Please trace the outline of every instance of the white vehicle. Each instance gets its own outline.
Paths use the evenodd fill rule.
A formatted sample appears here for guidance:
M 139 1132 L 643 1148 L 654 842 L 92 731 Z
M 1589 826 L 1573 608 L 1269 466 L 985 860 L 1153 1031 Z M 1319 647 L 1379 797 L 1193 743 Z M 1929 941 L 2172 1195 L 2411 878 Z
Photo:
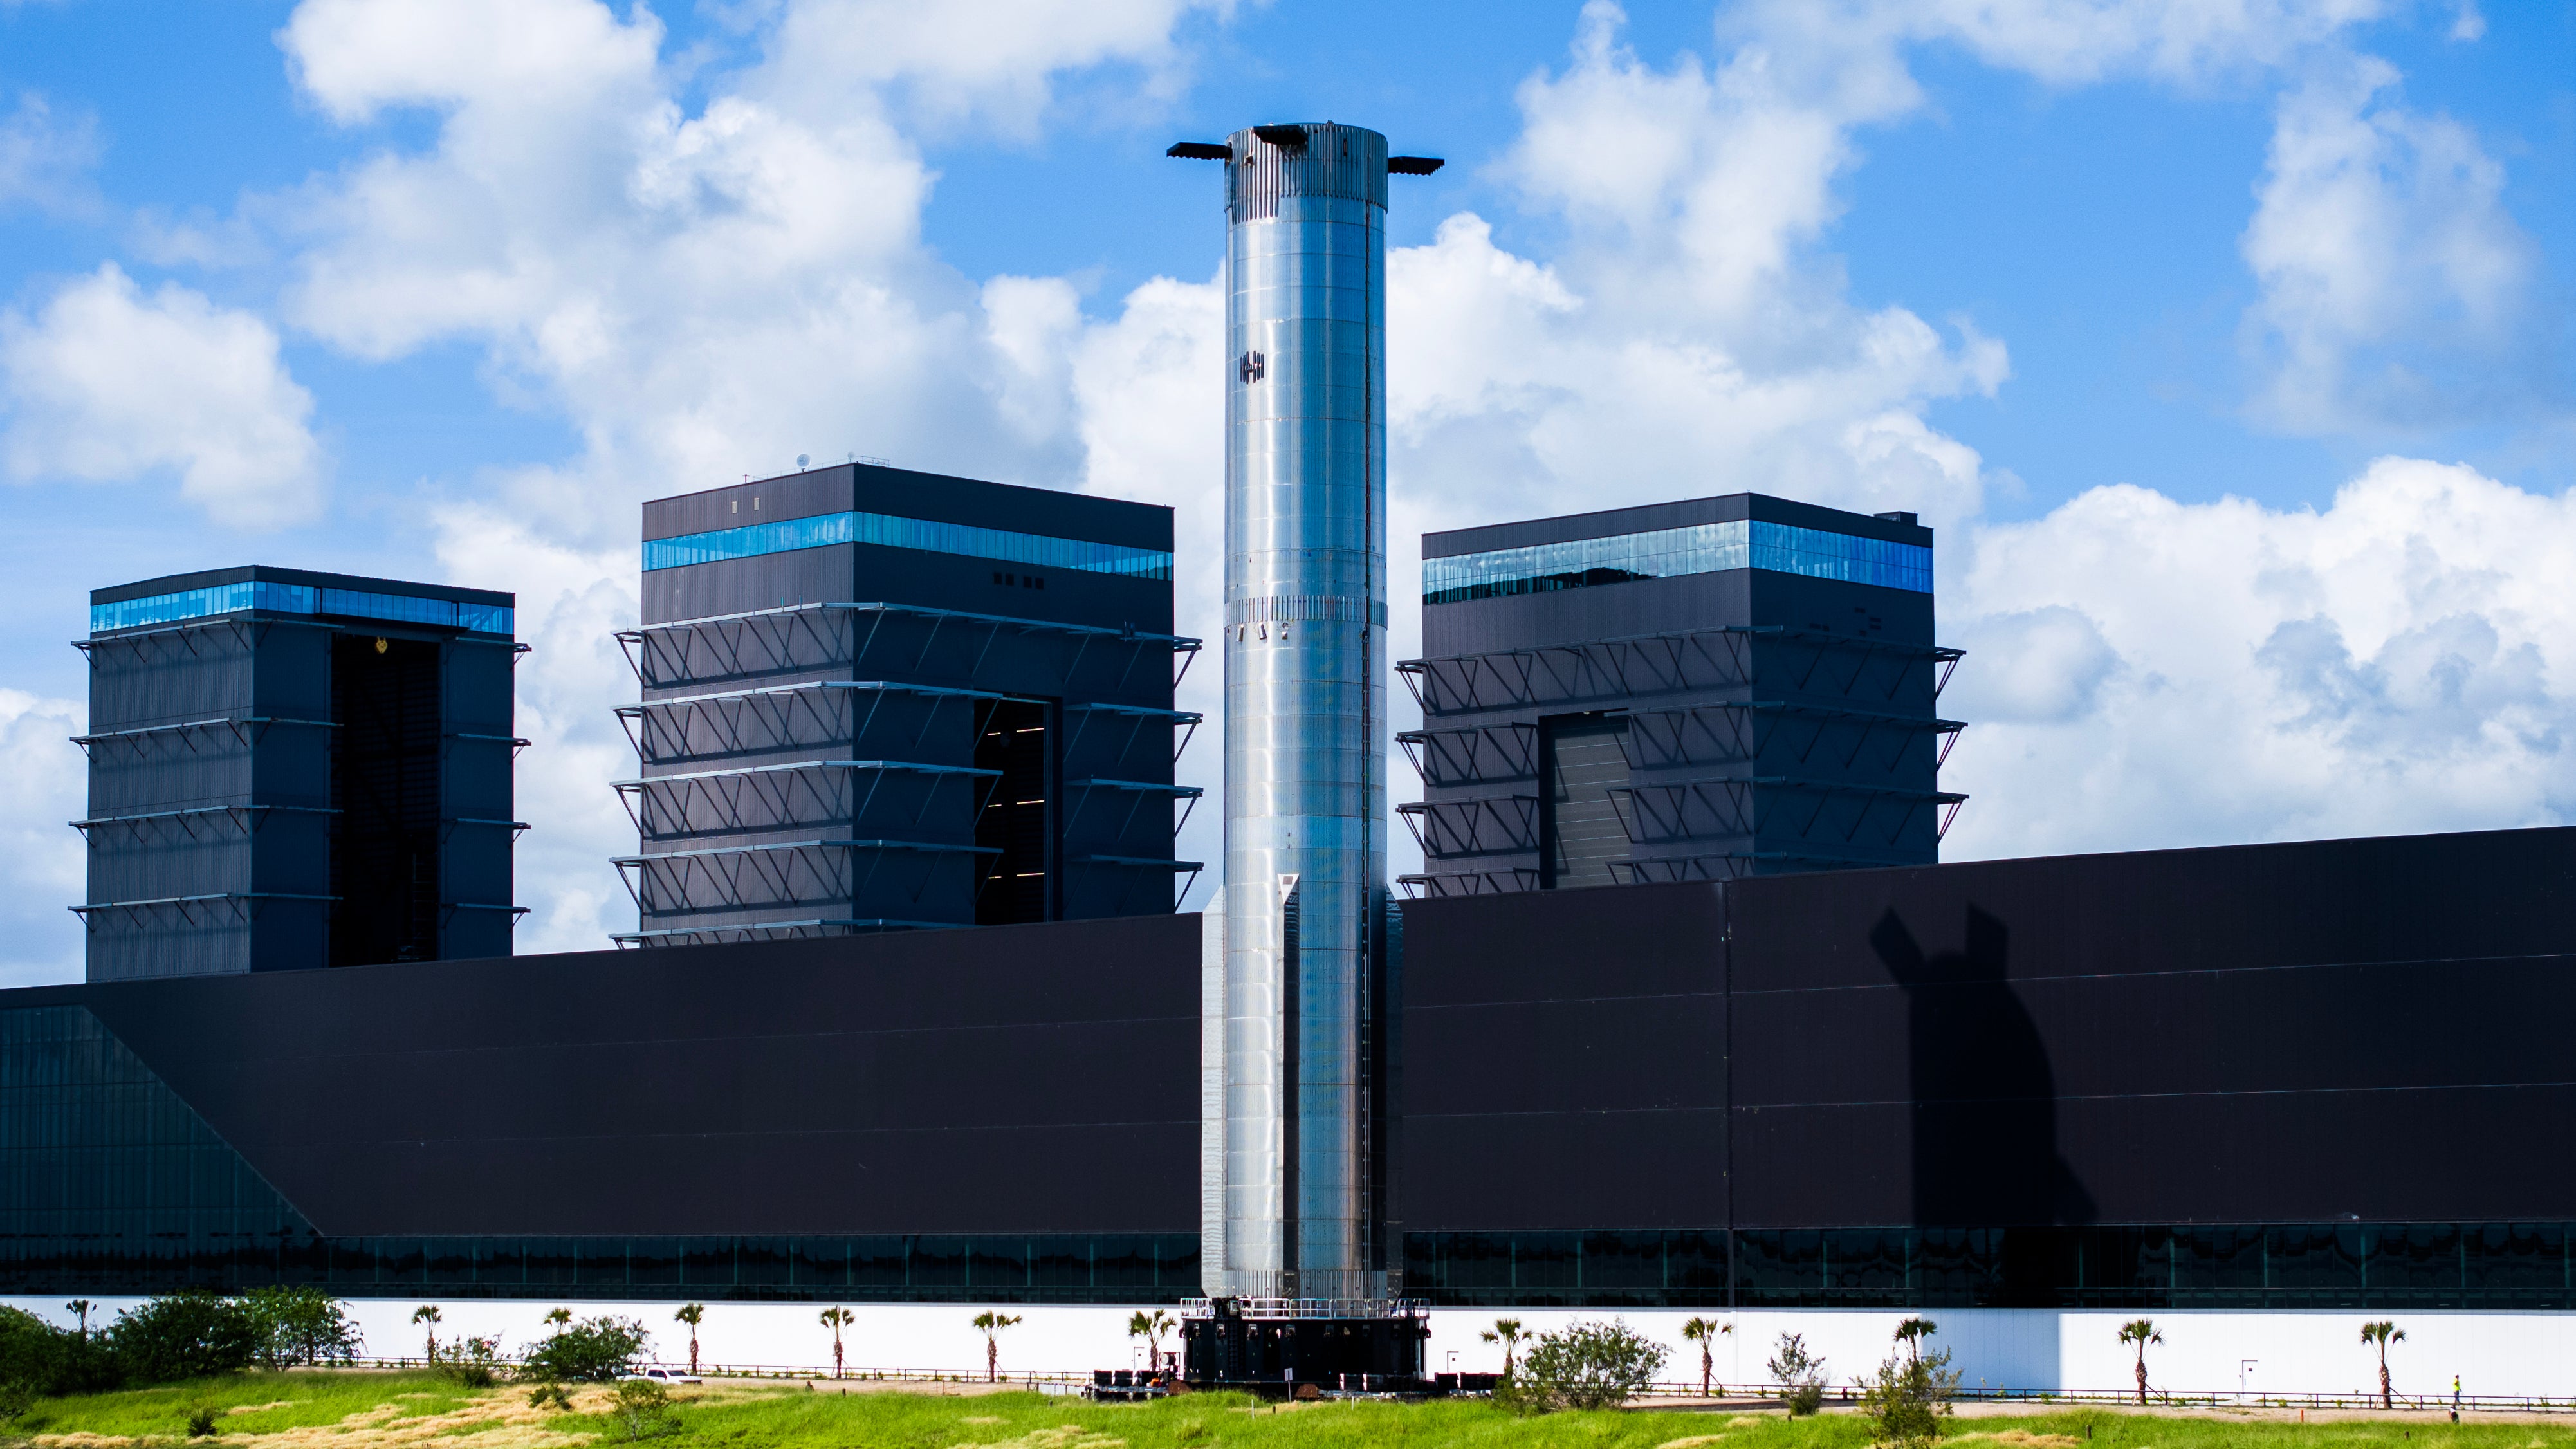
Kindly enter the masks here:
M 643 1380 L 671 1384 L 702 1384 L 702 1379 L 679 1369 L 656 1366 L 648 1366 L 625 1373 L 622 1378 L 626 1380 Z

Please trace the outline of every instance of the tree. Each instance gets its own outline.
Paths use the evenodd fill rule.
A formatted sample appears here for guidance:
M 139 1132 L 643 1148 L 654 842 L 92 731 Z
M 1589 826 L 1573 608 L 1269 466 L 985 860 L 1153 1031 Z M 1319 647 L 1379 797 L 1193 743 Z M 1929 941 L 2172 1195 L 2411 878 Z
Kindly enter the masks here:
M 689 1345 L 689 1372 L 693 1377 L 699 1373 L 699 1354 L 698 1329 L 703 1320 L 705 1309 L 704 1304 L 690 1303 L 680 1308 L 674 1315 L 674 1320 L 688 1326 L 690 1332 Z
M 1023 1321 L 1019 1316 L 1004 1314 L 994 1310 L 987 1310 L 972 1319 L 972 1325 L 983 1332 L 987 1340 L 988 1382 L 996 1381 L 998 1372 L 998 1333 Z
M 1163 1310 L 1157 1309 L 1149 1313 L 1142 1310 L 1132 1313 L 1127 1330 L 1131 1337 L 1144 1337 L 1147 1342 L 1149 1363 L 1152 1369 L 1159 1372 L 1162 1363 L 1159 1348 L 1159 1336 L 1175 1327 L 1172 1319 Z
M 1922 1449 L 1938 1437 L 1941 1419 L 1948 1416 L 1961 1374 L 1948 1368 L 1952 1356 L 1945 1350 L 1926 1355 L 1920 1353 L 1920 1341 L 1931 1332 L 1929 1324 L 1909 1335 L 1901 1328 L 1897 1336 L 1909 1348 L 1906 1356 L 1892 1355 L 1880 1366 L 1874 1379 L 1860 1379 L 1862 1412 L 1876 1427 L 1881 1449 Z
M 1766 1369 L 1782 1387 L 1784 1400 L 1792 1417 L 1811 1415 L 1821 1411 L 1826 1360 L 1811 1354 L 1804 1345 L 1803 1335 L 1785 1332 L 1780 1335 L 1775 1356 L 1766 1362 Z
M 1721 1324 L 1705 1318 L 1695 1316 L 1683 1324 L 1680 1331 L 1684 1342 L 1699 1343 L 1702 1361 L 1702 1396 L 1710 1395 L 1713 1366 L 1712 1346 L 1717 1336 L 1730 1334 L 1735 1330 L 1732 1323 Z
M 78 1316 L 79 1324 L 78 1332 L 81 1339 L 87 1340 L 87 1316 L 94 1305 L 87 1299 L 74 1299 L 66 1303 L 66 1309 L 73 1312 Z
M 440 1310 L 435 1305 L 423 1305 L 416 1308 L 410 1319 L 415 1324 L 425 1324 L 427 1333 L 426 1358 L 429 1365 L 435 1368 L 438 1348 L 436 1328 L 442 1317 Z
M 2135 1376 L 2137 1400 L 2142 1406 L 2148 1402 L 2148 1374 L 2144 1360 L 2145 1350 L 2150 1343 L 2160 1345 L 2163 1341 L 2160 1332 L 2150 1319 L 2129 1321 L 2120 1328 L 2118 1338 L 2122 1344 L 2135 1344 L 2136 1356 Z
M 572 1322 L 573 1316 L 568 1308 L 558 1307 L 548 1313 L 544 1320 L 547 1324 L 559 1328 Z
M 2390 1320 L 2363 1324 L 2360 1330 L 2361 1341 L 2366 1345 L 2375 1345 L 2378 1351 L 2380 1391 L 2384 1410 L 2394 1407 L 2390 1373 L 2387 1364 L 2387 1347 L 2392 1342 L 2406 1339 L 2405 1331 L 2396 1327 Z
M 831 1329 L 833 1335 L 834 1377 L 838 1380 L 843 1374 L 843 1352 L 842 1331 L 844 1327 L 855 1322 L 855 1315 L 845 1308 L 838 1306 L 821 1311 L 820 1322 Z
M 613 1410 L 626 1429 L 628 1441 L 634 1441 L 677 1425 L 670 1411 L 671 1398 L 664 1384 L 653 1380 L 639 1378 L 620 1381 L 615 1391 Z
M 251 1290 L 243 1299 L 261 1329 L 261 1345 L 257 1357 L 262 1366 L 275 1369 L 298 1365 L 353 1361 L 362 1345 L 362 1334 L 347 1316 L 339 1300 L 321 1288 L 268 1286 Z
M 1555 1407 L 1590 1409 L 1614 1407 L 1650 1385 L 1668 1357 L 1666 1348 L 1635 1333 L 1620 1319 L 1609 1323 L 1577 1322 L 1556 1333 L 1538 1336 L 1515 1379 L 1513 1403 L 1526 1411 L 1542 1412 Z
M 1498 1319 L 1492 1328 L 1481 1333 L 1482 1342 L 1498 1343 L 1503 1347 L 1504 1355 L 1502 1375 L 1507 1378 L 1513 1374 L 1516 1345 L 1525 1337 L 1522 1321 L 1515 1319 Z
M 166 1383 L 236 1372 L 253 1364 L 261 1342 L 260 1326 L 245 1303 L 201 1290 L 189 1290 L 155 1299 L 119 1315 L 117 1322 L 103 1336 L 130 1378 L 141 1383 Z
M 1937 1324 L 1930 1320 L 1910 1317 L 1901 1322 L 1894 1333 L 1894 1339 L 1908 1348 L 1910 1356 L 1919 1360 L 1921 1341 L 1937 1332 Z
M 640 1321 L 605 1315 L 571 1323 L 569 1312 L 553 1333 L 527 1349 L 523 1355 L 524 1375 L 543 1381 L 567 1381 L 614 1382 L 625 1376 L 646 1350 L 650 1336 Z

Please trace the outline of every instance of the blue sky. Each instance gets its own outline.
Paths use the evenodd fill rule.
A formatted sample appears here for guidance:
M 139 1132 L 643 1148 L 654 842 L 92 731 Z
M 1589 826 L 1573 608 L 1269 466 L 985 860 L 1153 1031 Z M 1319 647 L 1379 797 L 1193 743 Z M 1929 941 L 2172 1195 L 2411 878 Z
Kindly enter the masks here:
M 1943 631 L 1972 651 L 1944 711 L 1975 722 L 1944 780 L 1975 795 L 1947 849 L 1952 857 L 2553 822 L 2576 810 L 2570 724 L 2576 461 L 2576 6 L 2262 0 L 2231 7 L 2079 0 L 1479 6 L 968 0 L 932 11 L 875 0 L 764 0 L 622 9 L 573 0 L 337 0 L 204 6 L 0 0 L 0 567 L 0 758 L 13 773 L 0 975 L 32 981 L 76 974 L 78 728 L 84 590 L 180 569 L 261 560 L 515 588 L 535 654 L 523 672 L 526 949 L 592 944 L 632 916 L 604 860 L 621 847 L 613 702 L 631 687 L 603 636 L 632 615 L 635 501 L 854 450 L 920 467 L 1146 498 L 1182 509 L 1184 617 L 1214 596 L 1217 175 L 1160 153 L 1262 119 L 1341 119 L 1451 164 L 1397 190 L 1390 334 L 1399 596 L 1420 529 L 1753 487 L 1842 506 L 1915 509 L 1940 528 Z

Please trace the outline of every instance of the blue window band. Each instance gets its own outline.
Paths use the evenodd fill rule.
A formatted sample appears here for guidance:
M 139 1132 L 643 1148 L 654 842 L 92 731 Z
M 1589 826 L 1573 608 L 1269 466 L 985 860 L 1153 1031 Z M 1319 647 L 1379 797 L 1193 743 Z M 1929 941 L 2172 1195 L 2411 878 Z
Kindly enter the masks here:
M 292 614 L 355 617 L 508 636 L 514 634 L 514 608 L 412 596 L 315 587 L 255 579 L 91 606 L 90 630 L 94 634 L 250 610 Z
M 1424 560 L 1424 603 L 1436 604 L 1748 568 L 1923 592 L 1932 592 L 1932 549 L 1756 520 L 1732 521 Z
M 845 512 L 776 521 L 643 542 L 643 570 L 649 571 L 833 545 L 857 543 L 953 554 L 989 560 L 1170 582 L 1174 558 L 1170 552 L 862 512 Z

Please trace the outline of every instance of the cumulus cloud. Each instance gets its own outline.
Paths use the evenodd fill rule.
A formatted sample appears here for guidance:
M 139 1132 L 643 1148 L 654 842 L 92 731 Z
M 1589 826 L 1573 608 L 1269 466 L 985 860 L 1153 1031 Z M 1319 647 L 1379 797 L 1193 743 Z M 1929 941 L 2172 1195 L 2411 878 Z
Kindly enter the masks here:
M 0 212 L 18 206 L 61 216 L 85 216 L 100 210 L 100 203 L 87 175 L 103 151 L 95 120 L 85 113 L 59 115 L 44 96 L 30 91 L 20 95 L 16 108 L 0 121 Z
M 34 985 L 79 979 L 84 959 L 80 923 L 63 907 L 85 899 L 86 863 L 82 842 L 67 822 L 83 816 L 84 777 L 77 749 L 67 739 L 82 732 L 87 710 L 79 703 L 0 687 L 0 777 L 11 781 L 11 789 L 0 793 L 0 859 L 7 860 L 9 888 L 0 898 L 0 986 Z
M 5 448 L 8 470 L 21 482 L 60 478 L 117 482 L 168 469 L 178 474 L 182 494 L 218 522 L 242 528 L 270 528 L 307 519 L 319 511 L 323 488 L 321 452 L 307 425 L 314 401 L 283 366 L 276 332 L 251 313 L 216 306 L 197 292 L 169 283 L 149 295 L 112 262 L 59 288 L 35 315 L 0 314 L 0 393 L 10 413 Z
M 1949 634 L 1968 649 L 1943 710 L 1973 722 L 1944 771 L 1944 785 L 1974 794 L 1944 848 L 1948 858 L 2561 823 L 2576 809 L 2576 602 L 2559 583 L 2576 567 L 2576 495 L 2532 495 L 2460 466 L 2389 457 L 2345 485 L 2325 511 L 2277 511 L 2240 499 L 2188 505 L 2130 485 L 2091 490 L 2035 522 L 1980 527 L 1968 543 L 1964 573 L 1942 602 Z
M 2263 292 L 2247 317 L 2250 346 L 2266 378 L 2258 409 L 2269 421 L 2291 430 L 2321 432 L 2422 427 L 2523 412 L 2549 372 L 2530 297 L 2537 248 L 2502 204 L 2505 174 L 2467 126 L 2447 117 L 2417 113 L 2395 102 L 2398 71 L 2379 59 L 2343 57 L 2283 96 L 2243 253 Z

